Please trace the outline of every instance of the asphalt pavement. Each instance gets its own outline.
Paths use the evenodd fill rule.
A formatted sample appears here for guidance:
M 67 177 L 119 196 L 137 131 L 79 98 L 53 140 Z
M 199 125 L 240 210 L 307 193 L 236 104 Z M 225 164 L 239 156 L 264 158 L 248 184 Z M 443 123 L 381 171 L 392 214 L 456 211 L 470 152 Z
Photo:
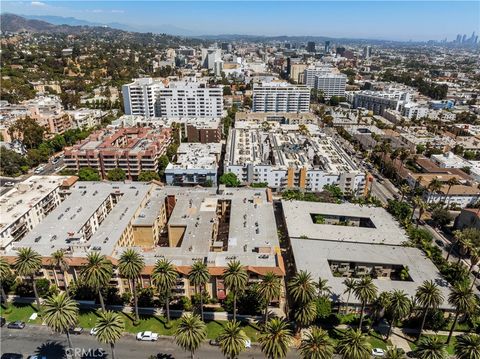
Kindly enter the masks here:
M 5 327 L 1 328 L 0 353 L 22 353 L 25 357 L 34 354 L 50 359 L 58 359 L 67 358 L 65 352 L 67 345 L 66 335 L 54 333 L 47 327 L 27 325 L 26 329 L 20 330 L 9 329 Z M 179 358 L 177 359 L 190 358 L 190 354 L 182 350 L 174 343 L 173 338 L 161 338 L 155 342 L 138 342 L 132 334 L 127 334 L 115 344 L 116 359 L 146 359 L 152 357 L 166 359 Z M 72 345 L 77 354 L 77 358 L 112 358 L 109 345 L 99 343 L 96 338 L 86 333 L 71 336 Z M 195 353 L 195 358 L 208 359 L 224 358 L 218 347 L 206 343 Z M 241 354 L 239 358 L 265 358 L 258 346 L 254 345 Z M 296 350 L 292 348 L 286 358 L 298 358 Z

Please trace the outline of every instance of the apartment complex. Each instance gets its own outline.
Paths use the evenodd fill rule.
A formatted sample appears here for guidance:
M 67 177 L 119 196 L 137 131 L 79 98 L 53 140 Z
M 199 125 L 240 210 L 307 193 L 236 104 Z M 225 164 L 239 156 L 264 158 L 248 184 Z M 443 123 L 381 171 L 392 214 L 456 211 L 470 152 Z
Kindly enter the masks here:
M 410 92 L 397 90 L 387 91 L 374 91 L 366 90 L 349 94 L 349 98 L 353 105 L 353 108 L 364 108 L 370 110 L 375 114 L 383 115 L 383 112 L 387 109 L 400 110 L 401 106 L 412 101 L 412 96 Z
M 305 113 L 293 113 L 271 112 L 239 112 L 241 111 L 235 113 L 235 122 L 250 122 L 260 124 L 267 122 L 271 122 L 283 125 L 303 125 L 312 124 L 314 125 L 318 124 L 318 119 L 314 114 L 309 112 Z
M 68 188 L 76 182 L 77 177 L 59 176 L 31 176 L 27 180 L 18 183 L 11 189 L 0 197 L 0 250 L 4 250 L 12 244 L 22 238 L 38 224 L 55 208 L 62 202 L 62 189 Z
M 218 166 L 220 159 L 222 148 L 222 144 L 218 143 L 181 143 L 177 151 L 176 161 L 169 163 L 165 170 L 166 183 L 170 185 L 185 186 L 210 184 L 212 186 L 217 186 L 217 178 Z
M 135 79 L 132 83 L 121 86 L 124 100 L 125 114 L 130 115 L 138 115 L 150 117 L 222 117 L 223 109 L 223 89 L 219 86 L 210 87 L 207 83 L 194 81 L 180 81 L 174 82 L 155 80 L 151 78 L 143 78 L 139 79 Z
M 325 185 L 337 185 L 345 192 L 350 192 L 356 195 L 363 194 L 365 187 L 365 175 L 354 163 L 339 145 L 324 134 L 319 132 L 317 126 L 311 125 L 276 125 L 272 123 L 267 127 L 260 124 L 255 125 L 239 122 L 230 132 L 226 147 L 224 171 L 235 173 L 242 183 L 267 183 L 269 187 L 277 189 L 292 188 L 298 188 L 313 191 L 322 191 Z
M 162 187 L 153 183 L 133 183 L 79 182 L 68 191 L 67 198 L 24 238 L 7 252 L 6 258 L 13 262 L 16 248 L 33 247 L 44 258 L 45 268 L 41 271 L 43 275 L 61 288 L 72 280 L 76 279 L 88 253 L 97 252 L 105 255 L 116 265 L 124 249 L 134 247 L 144 256 L 146 265 L 140 277 L 140 287 L 151 287 L 150 275 L 156 262 L 165 258 L 173 263 L 179 273 L 177 285 L 173 292 L 174 296 L 190 296 L 194 294 L 194 286 L 188 282 L 188 273 L 192 264 L 198 260 L 206 263 L 212 277 L 206 288 L 212 297 L 224 300 L 226 292 L 222 277 L 223 271 L 232 259 L 238 259 L 248 272 L 250 281 L 256 281 L 270 271 L 282 277 L 285 273 L 276 228 L 272 201 L 268 190 L 248 189 L 229 189 L 218 194 L 215 189 L 199 188 L 184 189 L 177 187 Z M 48 263 L 51 255 L 56 250 L 64 250 L 70 265 L 65 277 L 63 272 L 52 269 Z M 129 282 L 116 273 L 110 284 L 119 286 L 121 292 L 129 289 Z
M 310 100 L 310 91 L 307 87 L 300 85 L 294 85 L 284 82 L 266 82 L 259 84 L 255 84 L 253 88 L 253 99 L 252 112 L 295 112 L 300 113 L 309 112 Z
M 218 143 L 221 141 L 222 131 L 221 122 L 220 118 L 200 118 L 188 120 L 184 122 L 184 132 L 187 138 L 187 142 L 212 143 Z
M 155 129 L 140 127 L 132 127 L 134 128 L 108 129 L 104 129 L 94 132 L 86 139 L 71 147 L 65 148 L 64 153 L 65 154 L 64 161 L 66 168 L 76 171 L 84 167 L 91 167 L 97 170 L 101 174 L 102 178 L 106 178 L 108 171 L 119 168 L 124 170 L 128 178 L 135 178 L 143 171 L 152 171 L 157 172 L 159 157 L 165 154 L 168 147 L 172 140 L 171 129 L 167 128 Z

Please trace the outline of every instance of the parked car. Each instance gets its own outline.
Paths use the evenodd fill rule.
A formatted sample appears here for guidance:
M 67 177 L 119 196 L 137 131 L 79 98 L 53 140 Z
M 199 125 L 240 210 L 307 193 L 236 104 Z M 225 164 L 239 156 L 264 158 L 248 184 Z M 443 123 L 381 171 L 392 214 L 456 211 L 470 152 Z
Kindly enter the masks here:
M 7 325 L 7 328 L 12 329 L 24 329 L 25 327 L 25 322 L 21 321 L 14 321 L 16 322 L 12 322 Z
M 96 335 L 97 333 L 97 327 L 96 329 L 95 327 L 90 330 L 90 335 Z
M 15 185 L 14 182 L 10 181 L 6 182 L 4 184 L 5 187 L 13 187 Z
M 47 359 L 47 357 L 45 356 L 35 355 L 31 355 L 26 358 L 28 359 Z
M 218 341 L 215 339 L 211 339 L 209 342 L 210 345 L 214 346 L 218 346 L 220 345 Z
M 444 247 L 445 245 L 445 243 L 439 239 L 438 239 L 434 242 L 440 247 Z
M 1 359 L 22 359 L 24 358 L 22 354 L 18 353 L 4 353 L 1 357 Z
M 84 329 L 81 327 L 72 327 L 69 329 L 69 333 L 75 335 L 79 335 L 83 333 Z
M 40 167 L 37 167 L 34 171 L 35 174 L 40 174 L 46 169 L 42 166 L 38 166 Z
M 141 332 L 137 333 L 136 339 L 140 341 L 157 341 L 158 339 L 158 334 L 150 331 L 143 331 L 145 332 Z
M 0 327 L 3 327 L 6 323 L 6 319 L 4 317 L 0 317 Z
M 385 355 L 385 351 L 383 349 L 379 348 L 373 348 L 372 351 L 372 355 L 375 357 L 383 357 Z

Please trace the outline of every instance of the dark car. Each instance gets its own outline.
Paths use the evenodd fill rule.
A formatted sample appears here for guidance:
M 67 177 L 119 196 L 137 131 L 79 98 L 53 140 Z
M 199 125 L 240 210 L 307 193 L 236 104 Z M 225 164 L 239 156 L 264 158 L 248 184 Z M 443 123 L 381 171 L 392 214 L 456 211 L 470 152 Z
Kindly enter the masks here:
M 7 325 L 7 328 L 12 329 L 24 329 L 25 327 L 25 322 L 19 321 L 14 321 L 16 322 L 12 322 Z
M 215 339 L 213 339 L 209 341 L 209 344 L 213 346 L 218 346 L 220 345 L 218 341 Z
M 69 333 L 75 335 L 79 335 L 83 333 L 84 329 L 81 327 L 72 327 L 69 329 Z
M 444 247 L 445 245 L 446 244 L 442 241 L 438 239 L 434 242 L 440 247 Z
M 4 317 L 0 317 L 0 327 L 3 327 L 6 323 L 6 319 Z
M 22 359 L 24 358 L 22 354 L 16 353 L 4 353 L 1 357 L 1 359 Z

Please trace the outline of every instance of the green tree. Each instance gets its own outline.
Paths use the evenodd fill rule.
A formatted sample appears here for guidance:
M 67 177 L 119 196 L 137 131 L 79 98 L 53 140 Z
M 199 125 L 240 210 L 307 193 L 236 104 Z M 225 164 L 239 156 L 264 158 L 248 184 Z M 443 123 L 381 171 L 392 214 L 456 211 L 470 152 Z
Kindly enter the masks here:
M 15 121 L 14 125 L 10 126 L 8 130 L 10 136 L 15 139 L 21 141 L 26 148 L 29 149 L 37 148 L 43 141 L 45 132 L 46 132 L 45 128 L 42 126 L 35 120 L 29 117 L 24 117 L 26 118 L 21 118 Z
M 318 296 L 321 297 L 327 297 L 330 293 L 331 295 L 331 288 L 328 284 L 328 280 L 326 279 L 319 278 L 317 284 L 316 282 L 316 287 L 318 292 Z
M 112 359 L 115 359 L 115 344 L 122 336 L 125 329 L 125 324 L 122 318 L 121 314 L 111 311 L 107 311 L 103 310 L 98 313 L 99 317 L 95 325 L 96 331 L 95 337 L 102 343 L 109 344 L 111 349 Z
M 192 266 L 190 271 L 188 275 L 188 278 L 191 284 L 195 285 L 195 292 L 200 294 L 200 315 L 202 322 L 204 318 L 203 311 L 203 294 L 205 285 L 209 282 L 210 278 L 210 273 L 209 273 L 207 265 L 200 261 L 196 261 Z
M 387 339 L 389 338 L 392 332 L 392 328 L 396 323 L 396 321 L 401 320 L 407 316 L 410 312 L 412 307 L 411 302 L 408 296 L 404 291 L 400 290 L 395 290 L 390 293 L 388 304 L 386 310 L 389 313 L 391 317 L 389 328 L 387 335 Z
M 158 163 L 159 173 L 162 174 L 163 174 L 170 161 L 169 162 L 169 158 L 167 155 L 163 155 L 159 157 L 159 165 Z M 176 154 L 176 151 L 175 152 Z
M 59 284 L 56 273 L 57 270 L 62 272 L 63 274 L 63 279 L 65 290 L 68 295 L 67 273 L 69 269 L 69 262 L 67 258 L 66 257 L 64 249 L 60 249 L 52 253 L 51 258 L 51 263 L 54 269 L 56 284 L 59 288 Z
M 357 330 L 349 329 L 343 333 L 337 344 L 337 352 L 345 359 L 370 359 L 371 353 L 371 346 L 368 341 L 367 336 L 363 334 L 359 329 Z
M 451 222 L 453 218 L 449 211 L 448 210 L 444 208 L 438 207 L 433 210 L 431 216 L 433 221 L 442 227 L 447 225 Z
M 423 317 L 420 329 L 418 338 L 420 338 L 422 334 L 425 323 L 426 318 L 429 310 L 438 308 L 443 302 L 444 298 L 440 291 L 439 287 L 436 285 L 434 281 L 430 281 L 426 280 L 417 289 L 416 294 L 416 298 L 418 303 L 423 310 Z
M 373 302 L 377 295 L 378 290 L 376 286 L 370 277 L 366 276 L 357 281 L 355 287 L 353 291 L 355 296 L 361 303 L 361 314 L 358 328 L 361 328 L 363 320 L 366 305 Z
M 6 176 L 13 177 L 17 176 L 28 171 L 29 165 L 27 158 L 19 154 L 12 150 L 7 149 L 2 147 L 0 154 L 0 175 Z
M 289 346 L 292 339 L 292 335 L 290 329 L 288 329 L 288 323 L 280 319 L 276 318 L 272 318 L 271 320 L 266 323 L 264 330 L 260 335 L 258 339 L 262 351 L 267 358 L 272 359 L 276 359 L 285 357 L 289 349 Z
M 301 271 L 296 273 L 294 277 L 288 282 L 288 287 L 289 293 L 293 300 L 298 303 L 303 304 L 307 303 L 311 301 L 315 298 L 316 293 L 315 284 L 312 279 L 310 273 L 305 271 Z
M 207 331 L 205 323 L 201 320 L 199 316 L 197 315 L 186 314 L 180 318 L 177 329 L 175 331 L 174 336 L 176 344 L 180 346 L 184 351 L 190 351 L 192 359 L 194 359 L 195 352 L 200 346 L 202 342 L 207 336 Z
M 385 359 L 405 359 L 406 357 L 404 350 L 401 349 L 395 346 L 391 347 L 388 347 L 385 353 Z
M 131 284 L 131 291 L 133 295 L 134 300 L 135 316 L 135 321 L 139 322 L 138 304 L 137 289 L 137 281 L 141 273 L 145 266 L 145 262 L 143 256 L 133 249 L 126 249 L 121 255 L 118 264 L 119 274 L 123 277 L 129 280 Z
M 17 256 L 16 260 L 14 264 L 14 268 L 18 275 L 24 277 L 30 277 L 37 305 L 37 311 L 40 311 L 40 299 L 38 293 L 35 279 L 35 275 L 41 268 L 42 264 L 42 260 L 41 256 L 37 252 L 30 248 L 21 248 L 17 250 Z
M 237 320 L 236 319 L 237 297 L 245 291 L 247 285 L 248 279 L 248 275 L 246 270 L 242 266 L 240 262 L 235 260 L 229 262 L 226 270 L 224 271 L 223 276 L 224 283 L 228 291 L 230 291 L 233 295 L 233 321 Z
M 458 359 L 480 359 L 480 334 L 470 333 L 456 337 L 455 354 Z
M 268 307 L 271 301 L 275 298 L 280 296 L 281 285 L 280 278 L 272 272 L 267 272 L 258 285 L 257 290 L 259 295 L 265 303 L 265 311 L 264 318 L 266 324 L 268 320 Z
M 178 275 L 178 273 L 172 263 L 165 259 L 159 259 L 156 263 L 152 273 L 152 280 L 158 289 L 159 293 L 164 295 L 165 299 L 167 319 L 168 324 L 170 320 L 170 311 L 169 307 L 171 292 L 171 290 L 175 287 Z
M 448 354 L 446 349 L 446 345 L 441 341 L 440 337 L 436 336 L 432 336 L 430 337 L 424 337 L 418 344 L 418 345 L 414 351 L 416 358 L 421 359 L 448 359 Z
M 240 185 L 240 181 L 239 180 L 235 174 L 231 172 L 227 172 L 229 173 L 225 173 L 221 176 L 220 176 L 219 180 L 221 184 L 224 184 L 228 187 L 237 187 Z
M 149 182 L 154 180 L 159 181 L 160 181 L 160 177 L 157 172 L 151 171 L 141 171 L 138 176 L 137 180 L 143 182 Z
M 346 278 L 343 282 L 346 288 L 344 292 L 344 294 L 347 294 L 346 309 L 345 314 L 348 314 L 350 297 L 356 285 L 356 280 L 353 278 Z
M 126 178 L 126 174 L 124 170 L 120 168 L 116 168 L 108 171 L 107 175 L 107 179 L 110 181 L 124 181 Z
M 302 338 L 301 343 L 299 349 L 300 354 L 303 359 L 329 359 L 333 357 L 334 348 L 332 340 L 328 337 L 328 332 L 324 330 L 317 327 L 311 327 L 309 331 L 306 333 L 304 338 Z
M 97 170 L 94 169 L 90 167 L 83 167 L 85 168 L 80 168 L 78 175 L 80 181 L 100 181 L 100 176 Z
M 2 257 L 0 257 L 0 281 L 1 301 L 3 301 L 7 306 L 8 302 L 8 299 L 5 292 L 3 285 L 7 279 L 11 276 L 11 270 L 10 266 L 6 260 Z
M 240 322 L 234 320 L 226 323 L 222 331 L 217 338 L 219 345 L 223 355 L 229 358 L 233 359 L 237 357 L 240 353 L 246 349 L 245 344 L 248 338 L 240 326 Z
M 449 344 L 454 330 L 457 322 L 460 315 L 464 315 L 471 314 L 476 308 L 476 302 L 475 295 L 469 285 L 460 283 L 451 288 L 450 295 L 449 293 L 448 300 L 449 304 L 455 308 L 455 315 L 454 320 L 451 327 L 446 344 Z
M 52 296 L 46 299 L 44 303 L 42 315 L 42 319 L 49 328 L 58 333 L 65 333 L 67 337 L 69 350 L 73 347 L 71 341 L 69 329 L 77 324 L 79 312 L 77 302 L 68 297 L 68 293 L 60 293 L 60 294 Z
M 88 254 L 87 257 L 87 262 L 82 269 L 80 273 L 81 277 L 85 284 L 86 284 L 97 292 L 99 297 L 100 303 L 103 311 L 105 311 L 105 306 L 102 293 L 101 294 L 102 288 L 107 287 L 112 277 L 113 273 L 113 266 L 111 262 L 103 255 L 96 251 Z
M 297 325 L 297 331 L 300 332 L 301 328 L 307 327 L 316 319 L 317 315 L 317 302 L 313 300 L 302 305 L 297 302 L 293 312 L 295 321 Z

